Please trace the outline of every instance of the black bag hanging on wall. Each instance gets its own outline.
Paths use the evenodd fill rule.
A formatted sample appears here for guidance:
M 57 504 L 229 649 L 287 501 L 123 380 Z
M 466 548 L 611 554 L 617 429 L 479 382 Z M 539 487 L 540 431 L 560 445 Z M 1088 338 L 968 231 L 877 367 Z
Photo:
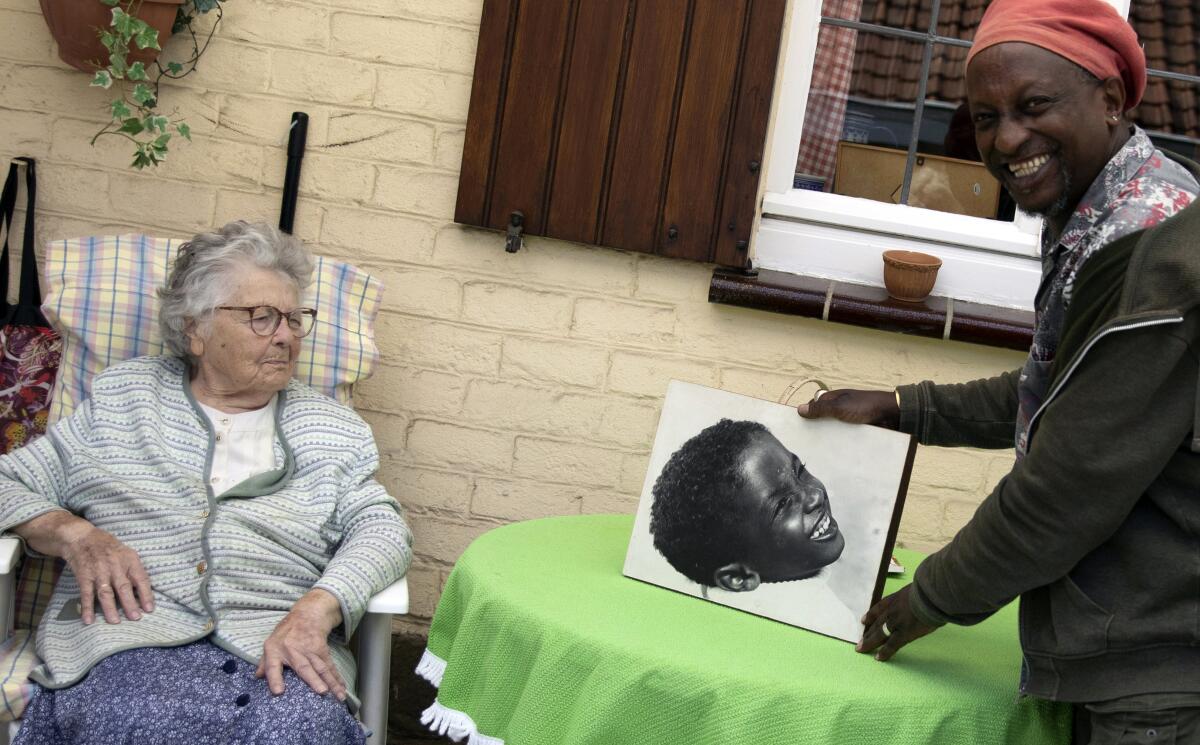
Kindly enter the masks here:
M 41 311 L 41 297 L 34 237 L 36 190 L 35 160 L 20 156 L 12 161 L 0 200 L 0 229 L 3 233 L 3 249 L 0 255 L 0 289 L 3 299 L 0 309 L 0 452 L 10 452 L 44 433 L 47 423 L 49 397 L 59 365 L 61 341 L 57 333 L 50 327 Z M 9 283 L 9 240 L 18 194 L 19 163 L 26 165 L 27 208 L 25 214 L 19 298 L 15 306 L 7 301 Z

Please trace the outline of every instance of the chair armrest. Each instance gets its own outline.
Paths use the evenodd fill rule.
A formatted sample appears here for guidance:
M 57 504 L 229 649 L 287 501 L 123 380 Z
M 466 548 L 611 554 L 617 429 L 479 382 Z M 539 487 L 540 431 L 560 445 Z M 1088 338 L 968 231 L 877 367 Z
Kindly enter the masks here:
M 367 606 L 367 613 L 373 613 L 407 614 L 409 606 L 409 597 L 406 576 L 402 578 L 372 597 Z
M 19 538 L 5 536 L 0 538 L 0 633 L 5 641 L 13 634 L 13 627 L 17 573 L 16 569 L 23 554 L 23 543 Z
M 22 549 L 21 542 L 18 538 L 4 537 L 0 537 L 0 575 L 8 574 L 13 571 L 22 554 Z
M 358 715 L 365 728 L 373 733 L 367 738 L 367 745 L 385 745 L 387 738 L 387 728 L 390 687 L 390 671 L 392 648 L 391 626 L 393 614 L 405 614 L 408 610 L 408 591 L 406 578 L 402 578 L 377 594 L 368 602 L 367 611 L 358 627 L 358 687 L 361 704 Z

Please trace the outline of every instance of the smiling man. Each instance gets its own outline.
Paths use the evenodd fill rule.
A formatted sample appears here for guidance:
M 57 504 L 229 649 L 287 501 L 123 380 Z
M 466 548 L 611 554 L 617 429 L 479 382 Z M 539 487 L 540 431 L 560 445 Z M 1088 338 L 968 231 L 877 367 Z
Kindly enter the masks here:
M 1034 340 L 1023 368 L 993 378 L 954 385 L 925 382 L 888 391 L 834 391 L 800 407 L 800 415 L 879 424 L 915 434 L 924 445 L 1016 448 L 1015 464 L 952 542 L 921 565 L 911 586 L 884 599 L 867 613 L 861 649 L 883 660 L 945 623 L 974 624 L 1019 595 L 1024 662 L 1020 690 L 1033 696 L 1084 704 L 1092 734 L 1077 733 L 1077 741 L 1094 743 L 1200 743 L 1200 406 L 1197 398 L 1200 339 L 1200 166 L 1163 153 L 1126 116 L 1146 88 L 1145 58 L 1132 27 L 1104 0 L 994 0 L 983 17 L 966 65 L 968 100 L 980 156 L 1022 209 L 1045 217 Z
M 762 582 L 785 582 L 811 578 L 839 558 L 846 543 L 832 514 L 824 485 L 804 467 L 803 463 L 758 422 L 723 419 L 687 440 L 671 457 L 654 484 L 650 528 L 656 548 L 677 571 L 705 587 L 715 587 L 734 592 L 754 591 Z

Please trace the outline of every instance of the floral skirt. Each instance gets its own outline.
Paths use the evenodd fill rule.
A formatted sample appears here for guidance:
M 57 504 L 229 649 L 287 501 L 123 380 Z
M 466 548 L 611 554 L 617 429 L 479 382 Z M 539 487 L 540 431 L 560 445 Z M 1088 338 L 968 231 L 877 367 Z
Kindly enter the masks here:
M 254 678 L 255 666 L 204 640 L 178 647 L 136 649 L 115 654 L 99 662 L 81 682 L 60 690 L 40 689 L 30 701 L 13 745 L 175 745 L 249 745 L 253 744 L 324 745 L 363 745 L 366 739 L 362 727 L 343 704 L 331 695 L 319 696 L 290 670 L 285 668 L 285 694 L 272 696 L 264 679 Z

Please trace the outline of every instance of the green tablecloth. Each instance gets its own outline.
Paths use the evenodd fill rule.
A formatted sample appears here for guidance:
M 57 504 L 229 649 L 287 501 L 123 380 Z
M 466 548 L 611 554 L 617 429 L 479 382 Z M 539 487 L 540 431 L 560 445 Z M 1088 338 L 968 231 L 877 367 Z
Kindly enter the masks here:
M 1017 696 L 1020 655 L 1014 606 L 973 628 L 947 627 L 909 646 L 886 665 L 854 652 L 849 644 L 626 578 L 621 573 L 633 517 L 604 515 L 545 519 L 503 526 L 478 538 L 460 558 L 446 585 L 430 631 L 427 651 L 418 671 L 440 687 L 437 702 L 426 713 L 427 722 L 480 745 L 635 745 L 768 743 L 1022 745 L 1070 742 L 1070 708 Z M 911 572 L 921 556 L 901 551 L 897 555 Z M 906 576 L 889 580 L 889 593 L 908 581 Z

